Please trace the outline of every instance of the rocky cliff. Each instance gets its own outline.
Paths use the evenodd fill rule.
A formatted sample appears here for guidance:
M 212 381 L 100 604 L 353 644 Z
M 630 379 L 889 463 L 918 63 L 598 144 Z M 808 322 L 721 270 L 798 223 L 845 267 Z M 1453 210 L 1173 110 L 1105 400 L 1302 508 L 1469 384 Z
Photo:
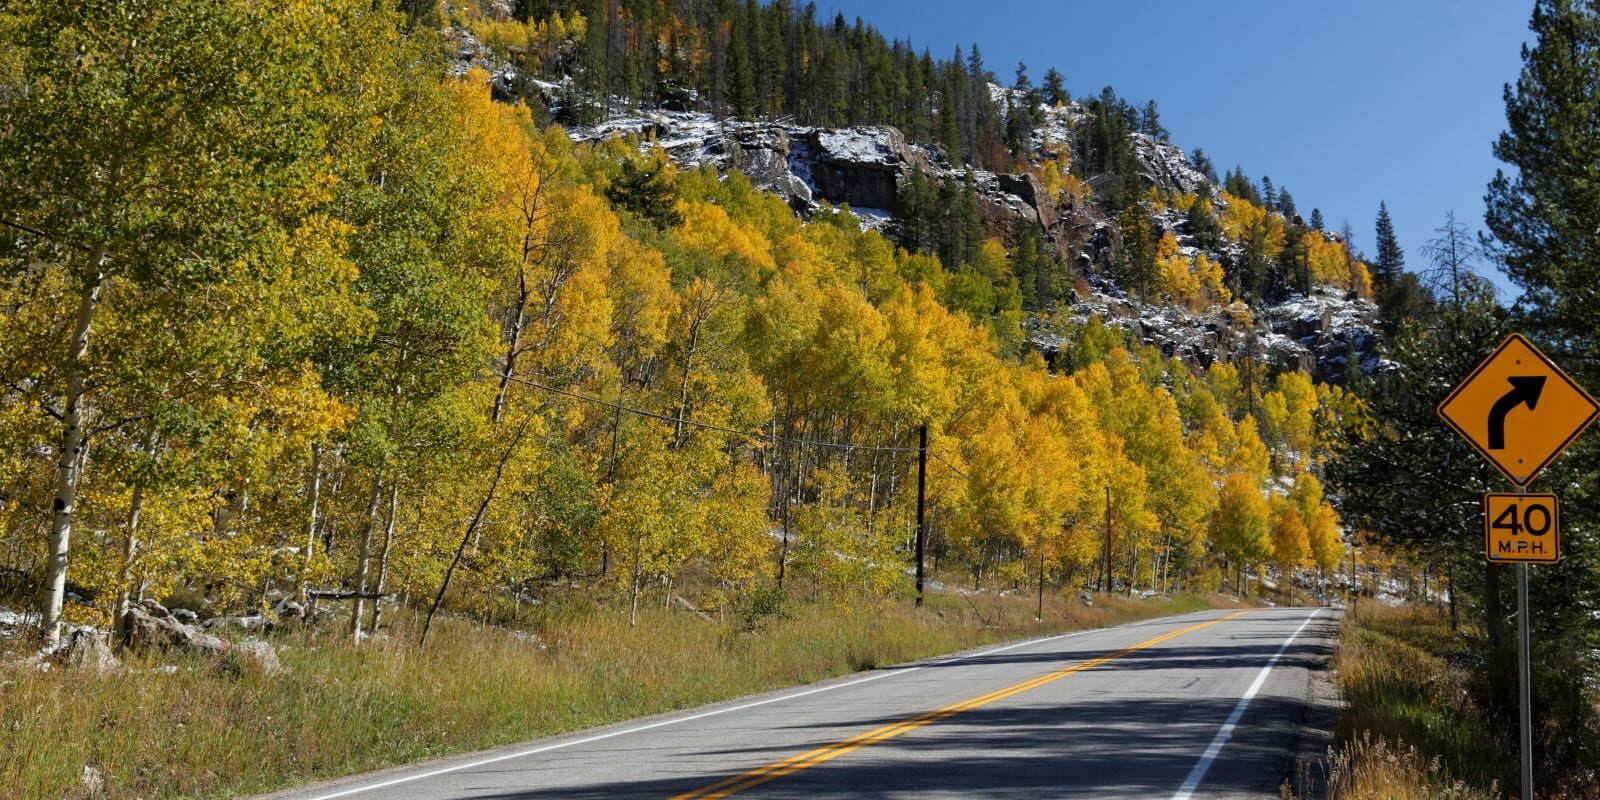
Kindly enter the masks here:
M 720 119 L 702 111 L 665 108 L 643 112 L 616 108 L 604 122 L 567 131 L 577 142 L 632 136 L 644 147 L 660 147 L 681 168 L 711 166 L 722 173 L 740 172 L 756 187 L 782 197 L 799 215 L 810 216 L 825 204 L 848 205 L 865 227 L 889 233 L 896 197 L 916 172 L 944 180 L 973 181 L 986 231 L 1010 249 L 1024 227 L 1041 229 L 1049 246 L 1074 273 L 1076 293 L 1065 318 L 1079 322 L 1096 315 L 1166 353 L 1202 367 L 1218 359 L 1255 358 L 1276 368 L 1304 368 L 1326 381 L 1343 382 L 1353 358 L 1364 373 L 1378 369 L 1375 304 L 1325 287 L 1264 307 L 1196 310 L 1132 300 L 1110 275 L 1111 256 L 1122 234 L 1095 203 L 1049 191 L 1033 173 L 997 173 L 954 164 L 941 147 L 910 141 L 894 127 L 870 126 L 831 129 L 794 125 L 781 120 Z M 1212 182 L 1180 147 L 1136 131 L 1131 141 L 1142 181 L 1168 195 L 1195 193 Z M 469 36 L 460 33 L 456 39 L 462 73 L 471 65 L 489 69 L 496 92 L 505 96 L 535 93 L 544 107 L 559 110 L 566 92 L 562 85 L 522 79 Z M 1072 146 L 1090 112 L 1086 106 L 1038 107 L 1031 145 L 1036 154 Z M 1163 233 L 1172 233 L 1186 253 L 1201 250 L 1179 212 L 1156 215 Z M 1049 354 L 1061 339 L 1043 316 L 1030 320 L 1030 345 Z M 1238 246 L 1226 242 L 1209 257 L 1227 266 L 1239 257 Z M 990 85 L 998 104 L 1020 102 L 1016 91 Z M 1211 185 L 1214 204 L 1224 204 L 1219 188 Z

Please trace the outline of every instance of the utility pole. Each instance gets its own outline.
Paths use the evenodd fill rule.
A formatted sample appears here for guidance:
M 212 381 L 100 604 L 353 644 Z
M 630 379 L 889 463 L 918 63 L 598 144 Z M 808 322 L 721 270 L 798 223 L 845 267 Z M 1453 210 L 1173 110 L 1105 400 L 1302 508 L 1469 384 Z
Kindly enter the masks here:
M 1042 611 L 1045 577 L 1045 556 L 1042 544 L 1039 549 L 1038 586 L 1036 620 L 1042 621 Z
M 915 578 L 916 606 L 922 607 L 924 598 L 925 501 L 925 487 L 927 452 L 927 427 L 924 423 L 919 428 L 918 469 L 915 550 Z
M 1111 525 L 1111 488 L 1109 484 L 1105 488 L 1106 501 L 1105 524 L 1104 567 L 1102 586 L 1102 590 L 1109 593 L 1111 589 L 1112 530 Z

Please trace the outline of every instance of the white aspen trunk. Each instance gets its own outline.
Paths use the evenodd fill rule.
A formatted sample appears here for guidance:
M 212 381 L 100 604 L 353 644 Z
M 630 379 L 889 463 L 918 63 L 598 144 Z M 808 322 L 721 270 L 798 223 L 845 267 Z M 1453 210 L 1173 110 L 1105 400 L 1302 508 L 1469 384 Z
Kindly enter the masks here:
M 505 372 L 501 375 L 491 415 L 491 421 L 495 426 L 501 421 L 504 412 L 509 386 L 515 373 L 515 367 L 520 347 L 520 341 L 526 322 L 526 306 L 529 295 L 526 268 L 519 270 L 517 300 L 510 327 L 505 358 Z
M 629 622 L 630 627 L 637 626 L 638 601 L 641 589 L 640 583 L 641 579 L 638 568 L 636 563 L 631 582 Z
M 388 515 L 383 542 L 378 558 L 378 566 L 373 607 L 370 629 L 374 634 L 378 631 L 381 620 L 381 612 L 382 596 L 385 592 L 387 575 L 387 562 L 392 545 L 396 526 L 399 480 L 391 481 Z
M 684 418 L 687 414 L 688 398 L 688 385 L 691 377 L 692 361 L 697 348 L 700 323 L 698 319 L 691 327 L 691 337 L 685 356 L 679 389 L 679 400 L 675 423 L 674 440 L 674 446 L 682 446 L 683 438 Z
M 304 609 L 308 601 L 309 585 L 315 549 L 322 478 L 322 445 L 314 444 L 312 450 L 312 460 L 309 484 L 309 508 L 306 529 L 306 538 L 305 551 L 297 591 L 298 601 Z
M 351 617 L 350 628 L 354 643 L 359 644 L 362 638 L 362 618 L 364 611 L 364 596 L 366 592 L 372 540 L 376 525 L 376 520 L 382 492 L 382 471 L 375 474 L 366 514 L 366 519 L 359 548 L 355 586 L 356 593 Z
M 142 484 L 135 486 L 125 527 L 124 557 L 119 580 L 119 590 L 113 614 L 113 641 L 125 642 L 127 634 L 127 619 L 133 591 L 133 566 L 138 553 L 138 534 L 144 498 L 144 488 Z
M 46 646 L 55 647 L 60 640 L 69 550 L 77 495 L 84 464 L 88 356 L 92 326 L 106 278 L 102 270 L 107 254 L 103 245 L 92 254 L 90 261 L 91 276 L 84 286 L 76 316 L 69 358 L 66 365 L 67 381 L 60 442 L 57 453 L 56 484 L 48 546 L 48 560 L 41 606 L 41 627 Z

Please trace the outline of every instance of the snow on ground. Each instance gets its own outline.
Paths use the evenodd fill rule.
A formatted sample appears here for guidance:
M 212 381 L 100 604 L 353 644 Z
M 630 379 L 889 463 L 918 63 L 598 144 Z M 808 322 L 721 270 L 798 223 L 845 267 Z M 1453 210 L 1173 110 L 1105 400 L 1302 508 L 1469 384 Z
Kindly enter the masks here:
M 857 127 L 841 129 L 824 129 L 817 133 L 818 142 L 830 156 L 855 163 L 893 165 L 897 156 L 886 146 L 882 128 Z
M 1186 193 L 1195 191 L 1210 180 L 1197 169 L 1183 150 L 1170 142 L 1159 140 L 1146 134 L 1136 132 L 1132 136 L 1136 156 L 1152 181 L 1162 185 L 1170 186 Z
M 0 609 L 0 626 L 26 626 L 36 624 L 38 618 L 37 613 L 31 612 L 16 612 L 4 609 Z
M 893 215 L 891 211 L 883 209 L 851 207 L 851 211 L 860 218 L 862 230 L 875 230 L 887 235 L 892 222 Z
M 1373 301 L 1360 298 L 1349 298 L 1343 291 L 1330 287 L 1316 287 L 1310 295 L 1299 295 L 1264 309 L 1264 316 L 1276 320 L 1292 320 L 1307 325 L 1318 325 L 1336 330 L 1370 326 L 1377 314 L 1377 306 Z

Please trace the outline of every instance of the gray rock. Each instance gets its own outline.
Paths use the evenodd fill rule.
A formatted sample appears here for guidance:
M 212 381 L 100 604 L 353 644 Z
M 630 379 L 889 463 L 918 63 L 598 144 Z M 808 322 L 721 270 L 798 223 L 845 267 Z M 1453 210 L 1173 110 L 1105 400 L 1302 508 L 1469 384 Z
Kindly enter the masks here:
M 857 127 L 841 129 L 818 129 L 810 132 L 807 143 L 814 160 L 810 165 L 810 176 L 819 196 L 830 201 L 864 208 L 893 209 L 899 186 L 919 167 L 931 175 L 937 171 L 925 156 L 909 147 L 902 133 L 892 127 Z
M 70 632 L 58 653 L 63 654 L 63 658 L 67 666 L 77 669 L 90 669 L 99 674 L 105 674 L 121 670 L 122 664 L 112 652 L 109 641 L 109 634 L 104 631 L 86 628 L 78 628 Z
M 196 625 L 200 623 L 199 615 L 195 612 L 191 610 L 183 608 L 173 608 L 170 611 L 172 617 L 178 621 L 186 625 Z
M 232 629 L 252 631 L 264 628 L 267 624 L 264 616 L 258 614 L 245 616 L 227 616 L 215 617 L 205 622 L 201 627 L 205 630 Z
M 235 643 L 224 656 L 220 662 L 225 670 L 237 673 L 257 673 L 270 676 L 281 673 L 283 669 L 275 649 L 267 642 L 255 639 L 250 639 Z
M 229 643 L 220 638 L 200 631 L 179 621 L 166 609 L 154 601 L 147 600 L 129 609 L 127 629 L 128 643 L 130 647 L 141 649 L 186 649 L 209 654 L 214 656 L 224 654 L 229 648 Z
M 80 785 L 81 791 L 75 794 L 84 798 L 98 798 L 103 796 L 105 789 L 105 775 L 99 768 L 89 764 L 85 764 L 80 774 Z
M 274 613 L 279 619 L 284 621 L 302 619 L 306 616 L 306 610 L 303 605 L 289 598 L 283 598 L 274 608 Z

